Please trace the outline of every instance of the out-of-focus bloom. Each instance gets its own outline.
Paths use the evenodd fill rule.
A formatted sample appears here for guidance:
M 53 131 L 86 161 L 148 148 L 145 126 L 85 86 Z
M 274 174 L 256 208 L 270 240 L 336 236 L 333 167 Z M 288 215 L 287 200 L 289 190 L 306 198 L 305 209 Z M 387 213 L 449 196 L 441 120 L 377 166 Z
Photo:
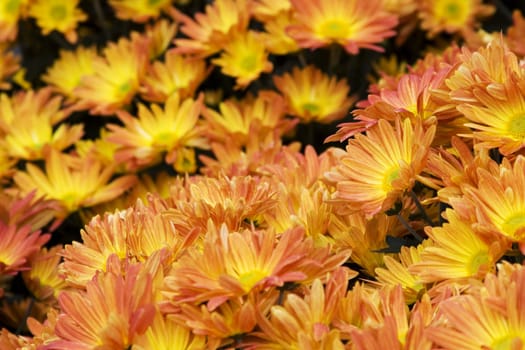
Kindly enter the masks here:
M 55 328 L 58 317 L 59 310 L 52 308 L 50 308 L 48 312 L 44 321 L 40 322 L 33 317 L 28 317 L 26 322 L 27 326 L 33 337 L 25 337 L 28 344 L 23 344 L 28 347 L 22 347 L 22 349 L 27 350 L 33 350 L 39 346 L 49 343 L 57 338 L 55 334 Z M 20 348 L 16 349 L 19 350 Z
M 62 218 L 82 207 L 89 207 L 112 199 L 118 196 L 134 184 L 137 178 L 133 175 L 127 175 L 111 181 L 114 170 L 112 166 L 103 166 L 101 162 L 90 159 L 83 159 L 62 154 L 53 150 L 46 156 L 45 173 L 37 166 L 33 164 L 26 164 L 26 171 L 19 171 L 14 176 L 14 181 L 16 185 L 24 194 L 36 190 L 37 195 L 56 200 L 60 203 L 61 209 L 57 215 Z
M 246 32 L 250 18 L 249 5 L 250 1 L 244 0 L 217 0 L 205 7 L 205 13 L 199 13 L 195 14 L 194 19 L 173 8 L 171 14 L 176 20 L 182 23 L 181 32 L 185 34 L 188 38 L 175 39 L 176 49 L 177 52 L 193 54 L 200 56 L 209 56 L 222 50 L 227 43 L 230 42 L 232 34 Z
M 459 350 L 490 349 L 506 349 L 519 350 L 525 348 L 525 315 L 523 307 L 525 303 L 525 270 L 522 265 L 511 265 L 504 263 L 499 266 L 498 276 L 491 274 L 487 275 L 483 286 L 476 292 L 466 295 L 462 295 L 445 300 L 439 304 L 441 317 L 430 327 L 426 331 L 426 336 L 442 349 Z M 507 269 L 511 270 L 508 275 L 501 270 Z
M 243 232 L 229 232 L 224 224 L 219 230 L 209 231 L 202 248 L 188 249 L 185 255 L 174 263 L 172 271 L 165 279 L 164 295 L 175 305 L 186 302 L 197 303 L 206 303 L 207 307 L 211 311 L 230 299 L 246 295 L 268 287 L 281 287 L 288 282 L 305 282 L 325 276 L 343 263 L 349 257 L 349 250 L 331 255 L 328 248 L 314 248 L 312 239 L 306 238 L 302 229 L 288 230 L 277 239 L 276 234 L 268 230 L 259 231 L 247 230 Z
M 452 209 L 446 209 L 446 216 L 447 222 L 441 227 L 428 227 L 426 231 L 432 243 L 424 247 L 420 255 L 420 261 L 408 268 L 412 273 L 416 273 L 424 283 L 436 282 L 440 280 L 470 278 L 481 278 L 494 269 L 496 263 L 509 247 L 510 243 L 504 239 L 499 239 L 493 235 L 491 240 L 485 239 L 476 234 L 469 223 L 462 221 Z
M 221 72 L 229 76 L 236 78 L 236 88 L 244 88 L 251 82 L 259 77 L 261 73 L 268 73 L 272 71 L 273 67 L 272 63 L 268 59 L 268 53 L 264 44 L 264 40 L 261 40 L 259 33 L 252 31 L 248 31 L 233 36 L 223 47 L 224 50 L 218 58 L 212 60 L 212 63 L 221 67 Z
M 207 148 L 207 142 L 202 135 L 203 131 L 198 125 L 198 121 L 202 107 L 202 94 L 196 101 L 191 98 L 181 99 L 179 95 L 175 93 L 168 98 L 164 108 L 153 103 L 149 109 L 140 103 L 138 107 L 138 119 L 126 112 L 120 110 L 117 115 L 124 124 L 124 127 L 113 124 L 107 125 L 110 131 L 107 140 L 121 146 L 116 150 L 115 157 L 116 162 L 126 162 L 129 169 L 136 169 L 157 164 L 164 154 L 166 163 L 173 164 L 176 160 L 182 147 L 190 147 Z
M 2 238 L 0 241 L 0 275 L 13 274 L 26 268 L 28 259 L 38 251 L 50 238 L 50 234 L 41 234 L 40 231 L 33 231 L 29 225 L 18 227 L 14 225 L 7 225 L 3 223 L 0 223 L 0 237 Z
M 37 300 L 52 300 L 56 298 L 61 290 L 65 288 L 66 284 L 64 279 L 60 276 L 59 276 L 57 267 L 61 259 L 59 253 L 62 249 L 62 246 L 55 246 L 49 249 L 45 248 L 42 248 L 39 253 L 34 256 L 30 259 L 30 270 L 21 272 L 26 286 L 32 294 Z
M 219 112 L 209 108 L 203 109 L 203 115 L 206 119 L 206 127 L 205 132 L 207 136 L 212 142 L 231 143 L 237 144 L 243 146 L 247 144 L 249 139 L 256 138 L 261 140 L 265 139 L 268 133 L 275 133 L 280 136 L 291 129 L 294 125 L 292 121 L 284 118 L 285 110 L 284 99 L 279 95 L 275 93 L 267 91 L 255 97 L 250 95 L 240 101 L 232 99 L 227 100 L 219 104 Z
M 522 13 L 518 10 L 514 10 L 512 15 L 513 21 L 513 25 L 507 28 L 506 37 L 506 41 L 513 52 L 521 56 L 525 56 L 525 45 L 521 39 L 525 34 L 525 19 Z
M 110 42 L 103 52 L 103 57 L 95 57 L 92 63 L 94 74 L 83 77 L 78 87 L 74 90 L 74 94 L 79 100 L 75 107 L 81 109 L 89 109 L 92 114 L 96 114 L 109 115 L 129 104 L 139 88 L 139 83 L 144 74 L 148 57 L 148 39 L 131 41 L 125 38 L 121 38 L 117 43 Z
M 29 15 L 35 19 L 43 34 L 47 35 L 54 30 L 56 30 L 64 34 L 67 40 L 72 43 L 76 42 L 78 37 L 76 32 L 76 28 L 79 22 L 85 21 L 87 19 L 87 15 L 78 8 L 79 0 L 34 0 L 29 7 Z
M 427 36 L 432 37 L 441 32 L 454 33 L 475 29 L 479 24 L 479 19 L 491 15 L 495 9 L 493 6 L 483 4 L 481 0 L 424 0 L 419 3 L 419 15 L 422 21 L 420 26 L 427 31 Z
M 341 300 L 345 295 L 347 282 L 349 278 L 344 269 L 336 269 L 324 288 L 320 279 L 314 280 L 305 297 L 295 294 L 288 294 L 283 305 L 275 305 L 271 307 L 269 315 L 259 314 L 257 319 L 260 330 L 253 333 L 261 340 L 256 340 L 254 348 L 261 349 L 298 349 L 341 350 L 345 348 L 341 341 L 339 331 L 333 327 L 332 321 Z
M 121 0 L 109 0 L 109 4 L 113 9 L 117 18 L 124 20 L 131 20 L 137 22 L 145 22 L 152 18 L 159 17 L 161 11 L 167 9 L 171 4 L 171 0 Z
M 329 123 L 340 118 L 344 117 L 354 100 L 348 96 L 350 88 L 345 80 L 339 80 L 335 77 L 330 77 L 326 75 L 320 70 L 313 66 L 308 66 L 303 69 L 295 67 L 291 74 L 287 73 L 282 76 L 275 76 L 273 79 L 277 88 L 286 99 L 288 112 L 292 115 L 299 117 L 303 122 L 307 123 L 313 121 L 324 123 Z
M 51 86 L 55 90 L 61 93 L 69 99 L 74 99 L 75 95 L 74 91 L 80 84 L 82 79 L 87 76 L 92 75 L 95 71 L 93 66 L 93 62 L 97 56 L 96 48 L 93 47 L 89 48 L 79 46 L 76 50 L 72 51 L 61 50 L 59 53 L 59 58 L 55 60 L 52 66 L 48 68 L 42 80 Z
M 141 96 L 148 101 L 157 102 L 164 102 L 167 98 L 173 94 L 179 94 L 180 98 L 193 98 L 198 87 L 208 75 L 209 71 L 204 60 L 180 54 L 170 49 L 165 55 L 164 62 L 156 61 L 152 63 L 148 72 L 142 81 L 141 92 Z
M 482 233 L 498 233 L 520 244 L 521 250 L 525 252 L 525 157 L 519 155 L 512 165 L 505 157 L 498 171 L 492 172 L 485 169 L 477 169 L 479 182 L 477 187 L 466 187 L 464 197 L 451 199 L 452 205 L 462 218 L 476 217 L 475 227 Z
M 264 39 L 266 48 L 270 53 L 278 55 L 284 55 L 298 51 L 300 48 L 296 41 L 290 36 L 288 34 L 286 29 L 290 26 L 297 23 L 294 16 L 294 12 L 290 9 L 289 10 L 280 12 L 274 16 L 264 21 L 264 26 L 265 32 L 261 33 L 263 39 Z M 285 1 L 281 2 L 285 4 Z
M 281 12 L 286 11 L 290 11 L 292 7 L 290 0 L 254 0 L 252 6 L 252 13 L 255 18 L 263 22 L 268 19 L 278 16 Z
M 9 45 L 4 44 L 0 44 L 0 90 L 7 90 L 11 88 L 11 84 L 9 80 L 20 68 L 20 57 L 14 53 Z
M 18 23 L 19 19 L 25 16 L 29 6 L 28 7 L 29 0 L 10 0 L 2 2 L 0 6 L 0 42 L 12 41 L 16 38 L 18 31 Z
M 379 120 L 378 124 L 368 130 L 366 135 L 359 134 L 349 141 L 346 150 L 346 155 L 342 156 L 340 164 L 327 174 L 327 178 L 335 184 L 337 190 L 332 196 L 334 201 L 342 204 L 352 212 L 363 211 L 369 218 L 382 211 L 390 209 L 405 191 L 409 191 L 423 169 L 425 165 L 430 146 L 434 138 L 435 126 L 431 126 L 427 130 L 423 130 L 421 123 L 417 123 L 414 127 L 408 118 L 403 121 L 397 119 L 394 127 L 384 120 Z
M 97 273 L 87 285 L 85 291 L 70 290 L 62 292 L 59 296 L 59 301 L 61 313 L 57 321 L 55 329 L 58 339 L 49 343 L 44 349 L 73 349 L 78 350 L 98 347 L 109 349 L 123 349 L 133 345 L 136 336 L 144 333 L 153 322 L 155 314 L 154 295 L 152 280 L 154 271 L 149 271 L 141 264 L 128 263 L 124 268 L 115 254 L 108 259 L 107 271 Z
M 177 24 L 171 21 L 162 19 L 156 21 L 150 25 L 146 25 L 145 30 L 138 32 L 132 32 L 131 37 L 133 42 L 134 41 L 148 40 L 149 59 L 155 59 L 164 54 L 171 43 L 177 32 Z
M 125 164 L 121 164 L 115 161 L 115 154 L 119 146 L 119 145 L 108 140 L 108 137 L 111 135 L 105 127 L 99 130 L 99 137 L 95 139 L 84 139 L 80 140 L 75 143 L 75 150 L 78 155 L 83 158 L 93 158 L 105 165 L 116 166 L 115 173 L 123 173 L 126 169 Z
M 206 337 L 199 335 L 195 335 L 190 328 L 181 325 L 173 321 L 166 317 L 157 310 L 152 325 L 147 329 L 145 333 L 136 336 L 134 341 L 133 348 L 135 350 L 148 350 L 152 349 L 159 350 L 171 350 L 175 349 L 180 350 L 197 350 L 206 348 Z
M 385 39 L 395 34 L 394 28 L 397 24 L 397 17 L 383 10 L 383 0 L 372 0 L 364 2 L 359 0 L 315 0 L 307 2 L 299 0 L 291 0 L 298 24 L 289 26 L 287 30 L 288 34 L 297 41 L 298 45 L 304 48 L 314 49 L 334 44 L 339 44 L 350 54 L 356 55 L 363 48 L 379 51 L 383 51 L 379 44 Z
M 56 125 L 66 117 L 67 113 L 61 109 L 62 98 L 58 96 L 52 97 L 50 88 L 45 88 L 37 91 L 23 91 L 10 98 L 5 95 L 0 96 L 0 130 L 5 136 L 0 141 L 13 158 L 32 160 L 43 159 L 50 148 L 60 151 L 68 147 L 83 136 L 83 126 L 79 124 L 71 126 L 66 124 Z
M 36 190 L 24 195 L 17 193 L 13 194 L 7 191 L 1 192 L 0 195 L 0 222 L 8 226 L 12 225 L 18 227 L 26 226 L 27 225 L 31 227 L 31 230 L 35 231 L 42 228 L 52 220 L 57 208 L 57 203 L 51 200 L 46 200 L 42 197 L 36 197 Z

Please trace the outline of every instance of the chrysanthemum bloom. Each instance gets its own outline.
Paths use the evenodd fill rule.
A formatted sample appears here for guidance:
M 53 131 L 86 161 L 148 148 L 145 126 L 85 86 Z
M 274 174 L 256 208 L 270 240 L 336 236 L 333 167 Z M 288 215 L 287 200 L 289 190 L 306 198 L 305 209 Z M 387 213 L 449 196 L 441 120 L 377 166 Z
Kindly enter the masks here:
M 521 350 L 525 347 L 525 313 L 524 309 L 525 301 L 525 269 L 520 265 L 512 265 L 510 275 L 499 273 L 497 277 L 492 274 L 487 275 L 484 285 L 479 291 L 469 295 L 463 295 L 443 301 L 438 305 L 442 316 L 435 322 L 435 326 L 429 327 L 426 332 L 427 337 L 433 341 L 440 348 L 453 350 L 502 349 Z M 500 268 L 506 268 L 504 263 Z
M 163 62 L 157 61 L 153 62 L 144 78 L 140 89 L 142 97 L 146 100 L 159 103 L 165 101 L 171 95 L 176 93 L 180 95 L 180 98 L 193 98 L 196 90 L 208 75 L 209 71 L 204 60 L 180 54 L 170 49 L 166 54 Z
M 55 332 L 59 339 L 51 342 L 43 349 L 68 349 L 77 350 L 93 348 L 118 349 L 124 349 L 130 347 L 134 342 L 137 336 L 144 333 L 153 322 L 155 314 L 152 280 L 153 271 L 149 271 L 141 264 L 133 264 L 129 263 L 123 268 L 117 255 L 112 255 L 108 260 L 106 273 L 98 272 L 87 285 L 85 291 L 64 291 L 59 296 L 59 301 L 61 313 L 57 321 Z
M 205 126 L 206 124 L 205 132 L 207 136 L 212 142 L 231 143 L 242 146 L 246 145 L 249 139 L 256 138 L 261 140 L 265 140 L 267 133 L 276 133 L 280 136 L 291 129 L 294 124 L 289 119 L 285 119 L 285 107 L 283 97 L 273 92 L 265 91 L 254 97 L 250 95 L 241 100 L 229 99 L 219 104 L 219 110 L 216 111 L 210 108 L 204 108 L 203 115 L 206 119 Z
M 222 50 L 225 44 L 231 40 L 231 35 L 235 33 L 241 33 L 246 31 L 250 18 L 249 5 L 250 1 L 244 0 L 217 0 L 205 7 L 205 13 L 198 13 L 194 15 L 195 20 L 187 16 L 176 9 L 172 9 L 171 14 L 176 20 L 182 23 L 181 30 L 188 38 L 175 39 L 176 50 L 177 52 L 193 54 L 200 56 L 210 56 Z
M 420 261 L 409 267 L 409 271 L 417 274 L 422 282 L 429 283 L 449 279 L 481 278 L 494 269 L 496 261 L 506 252 L 510 245 L 509 241 L 493 235 L 491 241 L 482 238 L 473 230 L 470 223 L 461 220 L 452 209 L 446 209 L 446 216 L 447 222 L 441 227 L 427 227 L 427 233 L 432 242 L 424 247 L 420 255 Z
M 131 1 L 127 0 L 109 0 L 109 4 L 115 12 L 116 17 L 123 20 L 131 20 L 137 22 L 145 22 L 149 19 L 159 17 L 161 13 L 161 11 L 167 9 L 171 5 L 172 1 L 170 0 L 135 0 Z
M 223 74 L 236 78 L 236 89 L 244 88 L 251 82 L 259 77 L 261 73 L 268 73 L 272 71 L 273 65 L 268 59 L 268 53 L 259 33 L 250 30 L 245 32 L 233 35 L 223 48 L 224 50 L 218 58 L 212 60 L 212 63 L 220 67 Z
M 284 55 L 298 51 L 300 48 L 296 41 L 287 33 L 287 28 L 291 25 L 297 24 L 294 11 L 290 10 L 280 12 L 274 16 L 263 21 L 265 31 L 261 35 L 264 40 L 267 51 L 276 55 Z
M 92 63 L 94 74 L 83 77 L 79 86 L 74 90 L 74 94 L 79 100 L 75 106 L 80 109 L 89 109 L 91 114 L 109 115 L 129 104 L 139 88 L 139 82 L 142 78 L 144 74 L 148 57 L 148 47 L 149 41 L 145 39 L 131 41 L 125 38 L 121 38 L 117 43 L 112 42 L 104 49 L 102 57 L 96 57 Z
M 408 118 L 403 121 L 397 119 L 394 127 L 384 120 L 379 120 L 378 124 L 368 130 L 366 136 L 359 134 L 349 141 L 346 150 L 346 154 L 341 159 L 341 163 L 332 171 L 327 173 L 327 179 L 335 183 L 337 189 L 333 196 L 333 200 L 345 205 L 350 211 L 362 211 L 369 217 L 388 209 L 398 200 L 405 191 L 409 191 L 425 166 L 427 156 L 436 129 L 435 124 L 424 131 L 421 123 L 417 123 L 414 127 Z
M 224 224 L 218 231 L 212 230 L 208 232 L 203 248 L 188 249 L 185 255 L 175 262 L 172 270 L 166 278 L 164 295 L 175 305 L 187 302 L 195 304 L 206 303 L 207 307 L 211 311 L 230 299 L 250 294 L 271 287 L 281 287 L 288 282 L 306 282 L 325 275 L 342 264 L 349 257 L 349 250 L 334 254 L 330 253 L 328 248 L 314 248 L 312 239 L 306 238 L 302 229 L 288 230 L 279 237 L 273 232 L 266 230 L 259 231 L 247 230 L 243 232 L 229 232 Z
M 335 77 L 330 77 L 326 75 L 320 70 L 313 66 L 308 66 L 302 69 L 295 67 L 291 74 L 287 73 L 282 76 L 275 76 L 273 79 L 277 88 L 286 99 L 288 111 L 291 115 L 299 117 L 303 122 L 307 123 L 313 121 L 324 123 L 329 123 L 340 118 L 344 117 L 354 100 L 348 96 L 350 89 L 345 79 L 339 80 Z
M 18 227 L 14 225 L 7 225 L 3 223 L 0 223 L 0 237 L 3 237 L 0 241 L 0 275 L 13 274 L 27 267 L 27 261 L 33 254 L 37 253 L 42 246 L 49 240 L 50 236 L 49 234 L 41 234 L 40 231 L 33 231 L 29 225 Z
M 152 104 L 149 109 L 142 104 L 138 104 L 138 118 L 134 117 L 125 111 L 118 111 L 117 116 L 124 123 L 124 127 L 114 124 L 107 125 L 110 131 L 107 140 L 120 146 L 115 153 L 115 160 L 120 163 L 126 162 L 129 169 L 136 169 L 151 166 L 159 162 L 164 155 L 166 163 L 173 164 L 177 158 L 179 150 L 183 147 L 190 147 L 207 148 L 207 142 L 203 136 L 203 129 L 197 125 L 202 107 L 202 94 L 196 101 L 191 98 L 181 99 L 178 94 L 173 94 L 167 100 L 164 109 L 160 105 Z
M 88 48 L 80 46 L 75 51 L 70 51 L 61 50 L 59 53 L 59 58 L 55 60 L 53 64 L 42 77 L 43 81 L 48 84 L 56 91 L 62 94 L 70 100 L 74 99 L 75 96 L 74 91 L 80 84 L 82 78 L 91 75 L 95 72 L 93 65 L 93 62 L 98 55 L 95 47 Z
M 283 305 L 276 305 L 272 306 L 268 315 L 259 313 L 257 318 L 260 331 L 252 333 L 259 339 L 254 340 L 254 348 L 261 349 L 304 349 L 341 350 L 345 348 L 341 341 L 339 331 L 333 327 L 332 322 L 341 300 L 345 296 L 348 277 L 343 269 L 336 269 L 324 288 L 320 279 L 315 279 L 304 297 L 296 294 L 288 294 Z
M 0 90 L 7 90 L 11 88 L 11 84 L 9 80 L 20 68 L 20 59 L 19 55 L 15 54 L 10 46 L 5 44 L 0 44 Z
M 420 8 L 419 15 L 422 20 L 421 27 L 425 30 L 430 38 L 441 32 L 454 33 L 461 32 L 468 29 L 472 30 L 479 25 L 479 19 L 491 15 L 495 9 L 493 6 L 483 4 L 481 0 L 424 0 L 419 3 Z
M 16 38 L 18 31 L 18 22 L 20 18 L 26 15 L 29 0 L 12 0 L 3 2 L 0 8 L 0 42 L 12 41 Z
M 49 147 L 59 151 L 68 147 L 81 138 L 83 134 L 83 126 L 79 124 L 71 126 L 64 123 L 57 126 L 60 121 L 67 117 L 67 113 L 61 108 L 61 97 L 57 96 L 53 97 L 49 88 L 45 88 L 37 91 L 23 91 L 10 98 L 5 95 L 0 96 L 0 132 L 3 136 L 1 142 L 11 157 L 19 159 L 36 160 L 44 158 Z
M 36 197 L 36 190 L 26 194 L 14 193 L 7 191 L 0 193 L 0 222 L 8 226 L 12 225 L 19 227 L 28 225 L 34 231 L 42 228 L 52 220 L 57 209 L 57 202 L 50 200 L 46 200 L 42 197 Z
M 215 225 L 217 229 L 224 224 L 231 230 L 235 231 L 243 227 L 251 227 L 252 223 L 262 218 L 265 213 L 276 206 L 276 191 L 274 183 L 265 178 L 248 176 L 235 176 L 229 179 L 222 174 L 219 178 L 205 177 L 197 177 L 187 181 L 183 186 L 172 186 L 171 194 L 167 201 L 170 208 L 167 214 L 178 224 L 189 228 L 199 227 L 205 232 L 210 224 Z
M 333 44 L 339 44 L 350 54 L 357 55 L 360 49 L 370 49 L 382 52 L 383 50 L 379 45 L 383 40 L 395 34 L 394 28 L 397 24 L 397 17 L 384 10 L 382 0 L 372 0 L 364 2 L 357 0 L 315 0 L 307 2 L 299 0 L 291 0 L 298 24 L 289 26 L 287 32 L 301 47 L 315 49 Z
M 132 348 L 135 350 L 148 350 L 152 349 L 159 350 L 171 350 L 175 349 L 180 350 L 194 350 L 205 349 L 207 341 L 205 337 L 200 335 L 195 335 L 190 328 L 181 325 L 169 319 L 158 311 L 157 311 L 152 324 L 144 333 L 136 336 Z
M 463 198 L 452 198 L 451 203 L 462 218 L 474 217 L 476 221 L 475 227 L 482 232 L 501 234 L 514 242 L 520 243 L 521 249 L 525 252 L 525 157 L 519 155 L 512 165 L 508 159 L 504 158 L 498 172 L 490 172 L 484 169 L 478 169 L 479 182 L 477 187 L 466 187 Z
M 136 180 L 135 175 L 127 175 L 111 181 L 114 169 L 110 166 L 103 167 L 101 162 L 90 159 L 83 159 L 62 154 L 53 150 L 46 156 L 45 173 L 36 165 L 28 163 L 25 171 L 20 171 L 15 174 L 13 179 L 17 187 L 24 193 L 28 193 L 36 189 L 37 195 L 56 200 L 60 203 L 61 209 L 57 215 L 62 218 L 82 207 L 89 207 L 115 198 L 132 186 Z
M 30 270 L 21 272 L 26 286 L 34 297 L 38 300 L 54 300 L 60 291 L 65 288 L 66 284 L 64 279 L 58 274 L 58 264 L 60 263 L 61 257 L 59 253 L 62 249 L 61 245 L 52 247 L 48 250 L 47 248 L 42 248 L 39 253 L 33 256 L 30 260 Z
M 61 32 L 69 42 L 74 43 L 76 42 L 78 37 L 76 31 L 78 23 L 86 20 L 87 16 L 78 6 L 79 0 L 35 0 L 29 7 L 29 15 L 35 19 L 37 24 L 44 35 L 47 35 L 54 30 Z

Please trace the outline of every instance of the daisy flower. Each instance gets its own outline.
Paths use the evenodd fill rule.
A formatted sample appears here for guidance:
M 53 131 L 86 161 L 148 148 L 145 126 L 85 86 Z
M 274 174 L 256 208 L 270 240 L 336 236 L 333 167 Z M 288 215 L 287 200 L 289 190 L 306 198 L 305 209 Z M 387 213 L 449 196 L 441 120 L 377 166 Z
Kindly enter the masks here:
M 120 146 L 115 153 L 115 160 L 120 163 L 126 162 L 131 169 L 135 169 L 156 164 L 164 156 L 167 164 L 173 164 L 177 159 L 179 150 L 184 147 L 190 147 L 207 148 L 207 143 L 202 135 L 203 131 L 198 125 L 198 121 L 202 108 L 203 95 L 196 100 L 189 98 L 183 99 L 177 94 L 173 94 L 166 101 L 164 108 L 153 103 L 149 109 L 144 105 L 138 104 L 138 117 L 134 117 L 125 111 L 118 111 L 117 115 L 124 124 L 124 126 L 113 124 L 108 125 L 109 133 L 107 140 Z
M 381 120 L 364 135 L 359 134 L 349 141 L 346 150 L 346 155 L 342 156 L 340 163 L 333 171 L 327 173 L 327 179 L 335 184 L 337 191 L 331 196 L 334 201 L 345 205 L 352 211 L 362 211 L 369 217 L 388 209 L 400 198 L 405 191 L 409 191 L 425 166 L 427 156 L 436 129 L 435 125 L 423 130 L 421 123 L 417 123 L 414 127 L 408 118 L 403 121 L 397 119 L 394 127 L 387 121 Z
M 468 29 L 473 30 L 478 24 L 479 18 L 486 17 L 492 14 L 495 10 L 493 6 L 483 4 L 481 0 L 424 0 L 419 3 L 420 6 L 419 15 L 422 21 L 421 24 L 422 29 L 427 30 L 427 36 L 432 37 L 440 32 L 444 31 L 448 33 L 452 33 L 461 32 Z
M 383 40 L 395 34 L 394 28 L 397 24 L 397 17 L 383 10 L 383 0 L 372 0 L 364 2 L 359 0 L 315 0 L 307 2 L 299 0 L 291 0 L 298 24 L 289 26 L 286 32 L 297 42 L 300 47 L 314 49 L 335 44 L 341 45 L 349 54 L 356 55 L 360 49 L 370 49 L 382 52 L 383 50 L 379 45 Z
M 69 42 L 74 43 L 77 41 L 77 35 L 76 30 L 78 23 L 87 20 L 87 15 L 78 8 L 79 0 L 35 0 L 29 7 L 29 15 L 35 19 L 43 34 L 47 35 L 54 30 L 61 32 Z
M 335 77 L 330 77 L 326 75 L 320 70 L 313 66 L 308 66 L 302 69 L 295 67 L 291 74 L 287 73 L 281 76 L 274 76 L 273 79 L 276 87 L 286 100 L 288 112 L 292 115 L 298 117 L 303 122 L 308 123 L 314 121 L 325 123 L 329 123 L 333 121 L 344 117 L 354 100 L 348 96 L 350 89 L 345 79 L 339 80 Z
M 171 6 L 172 0 L 136 0 L 132 1 L 126 0 L 109 0 L 109 4 L 115 12 L 116 17 L 122 20 L 131 20 L 137 22 L 145 22 L 152 18 L 158 18 L 161 12 Z

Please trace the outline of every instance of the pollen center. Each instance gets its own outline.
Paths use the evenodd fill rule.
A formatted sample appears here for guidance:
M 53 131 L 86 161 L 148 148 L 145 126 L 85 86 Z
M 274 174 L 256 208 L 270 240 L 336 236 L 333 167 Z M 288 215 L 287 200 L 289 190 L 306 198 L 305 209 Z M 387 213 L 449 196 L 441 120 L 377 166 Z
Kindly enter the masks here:
M 249 291 L 260 281 L 266 277 L 266 273 L 263 272 L 259 270 L 252 270 L 241 274 L 238 278 L 242 286 L 245 291 Z
M 243 70 L 247 72 L 251 72 L 255 70 L 257 64 L 256 59 L 257 58 L 253 55 L 250 55 L 245 57 L 241 60 L 240 65 Z
M 515 116 L 510 120 L 507 126 L 507 130 L 516 138 L 519 139 L 525 139 L 525 113 L 523 113 Z
M 317 114 L 320 112 L 320 108 L 317 104 L 309 102 L 302 104 L 302 109 L 305 111 L 310 113 L 311 114 Z
M 53 6 L 50 11 L 50 17 L 57 22 L 63 21 L 67 16 L 67 12 L 65 7 L 61 5 L 55 5 L 57 6 Z
M 447 23 L 452 24 L 457 26 L 465 23 L 469 15 L 468 10 L 462 2 L 463 0 L 459 1 L 455 0 L 451 1 L 436 1 L 435 4 L 434 13 L 435 17 Z
M 505 336 L 494 341 L 490 348 L 494 350 L 504 350 L 511 349 L 512 347 L 512 343 L 513 343 L 515 339 L 520 338 L 519 336 L 511 334 L 509 334 Z
M 350 27 L 347 22 L 335 19 L 324 22 L 319 29 L 319 34 L 323 37 L 337 39 L 343 39 L 348 37 Z
M 518 230 L 525 227 L 525 213 L 520 213 L 510 217 L 503 223 L 502 228 L 502 229 L 509 237 L 516 238 L 515 235 Z
M 469 275 L 476 275 L 480 270 L 483 266 L 488 266 L 489 260 L 489 256 L 488 251 L 479 251 L 470 261 L 470 263 L 468 267 L 468 271 Z
M 4 8 L 7 13 L 16 13 L 18 10 L 19 9 L 21 0 L 8 0 Z
M 385 192 L 389 192 L 392 188 L 392 182 L 393 182 L 399 178 L 399 171 L 400 171 L 399 167 L 394 167 L 389 170 L 386 173 L 384 177 L 382 187 Z

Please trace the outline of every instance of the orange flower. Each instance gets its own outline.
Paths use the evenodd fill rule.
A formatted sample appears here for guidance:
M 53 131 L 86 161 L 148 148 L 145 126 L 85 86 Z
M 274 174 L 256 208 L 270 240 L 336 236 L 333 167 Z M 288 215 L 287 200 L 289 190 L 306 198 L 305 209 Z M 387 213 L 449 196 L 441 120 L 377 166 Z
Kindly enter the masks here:
M 348 53 L 355 55 L 364 48 L 380 51 L 384 51 L 378 44 L 385 39 L 395 34 L 394 28 L 397 24 L 397 18 L 384 10 L 382 0 L 370 0 L 365 2 L 358 0 L 314 0 L 306 2 L 299 0 L 291 0 L 299 24 L 289 26 L 287 32 L 301 47 L 314 49 L 330 45 L 331 43 L 342 45 Z
M 344 205 L 353 212 L 361 210 L 369 217 L 388 209 L 400 198 L 405 191 L 409 191 L 425 166 L 427 155 L 436 129 L 434 125 L 424 131 L 420 122 L 413 126 L 408 118 L 403 121 L 396 119 L 395 130 L 386 120 L 379 120 L 378 124 L 368 130 L 366 136 L 359 134 L 349 141 L 346 150 L 346 155 L 341 158 L 341 164 L 327 174 L 327 178 L 335 183 L 337 190 L 333 195 L 333 200 Z
M 221 67 L 221 72 L 226 75 L 236 78 L 236 88 L 244 88 L 251 82 L 259 77 L 261 73 L 268 73 L 272 71 L 273 65 L 268 59 L 268 53 L 259 33 L 252 31 L 248 31 L 232 36 L 223 48 L 224 50 L 218 58 L 212 60 L 212 63 Z
M 354 100 L 348 96 L 350 88 L 345 80 L 339 80 L 335 77 L 330 77 L 326 75 L 320 70 L 313 66 L 308 66 L 303 69 L 295 67 L 291 74 L 287 73 L 282 76 L 274 76 L 273 80 L 277 88 L 286 100 L 289 113 L 300 118 L 303 122 L 307 123 L 313 121 L 324 123 L 329 123 L 340 118 L 344 117 Z
M 195 54 L 199 56 L 209 56 L 223 49 L 224 45 L 229 42 L 231 38 L 231 34 L 245 32 L 247 28 L 250 18 L 249 1 L 245 0 L 217 0 L 205 7 L 205 13 L 199 13 L 195 14 L 195 20 L 172 8 L 171 13 L 174 18 L 182 23 L 181 31 L 190 38 L 175 39 L 176 48 L 176 52 Z
M 123 268 L 117 256 L 112 254 L 108 260 L 106 273 L 98 273 L 87 285 L 85 291 L 64 291 L 59 296 L 59 301 L 61 313 L 57 321 L 55 331 L 59 339 L 50 342 L 48 348 L 53 348 L 78 350 L 98 347 L 109 349 L 124 349 L 133 344 L 135 337 L 144 333 L 153 322 L 155 314 L 152 280 L 154 272 L 146 270 L 141 264 L 133 264 L 129 263 Z
M 132 185 L 136 180 L 135 176 L 131 175 L 124 176 L 109 182 L 114 170 L 111 166 L 103 168 L 102 163 L 91 159 L 83 159 L 66 155 L 53 150 L 46 156 L 45 173 L 36 165 L 28 163 L 25 171 L 19 171 L 14 176 L 14 182 L 24 194 L 36 190 L 38 195 L 60 202 L 61 209 L 58 216 L 63 218 L 82 207 L 89 207 L 112 199 L 120 195 Z

